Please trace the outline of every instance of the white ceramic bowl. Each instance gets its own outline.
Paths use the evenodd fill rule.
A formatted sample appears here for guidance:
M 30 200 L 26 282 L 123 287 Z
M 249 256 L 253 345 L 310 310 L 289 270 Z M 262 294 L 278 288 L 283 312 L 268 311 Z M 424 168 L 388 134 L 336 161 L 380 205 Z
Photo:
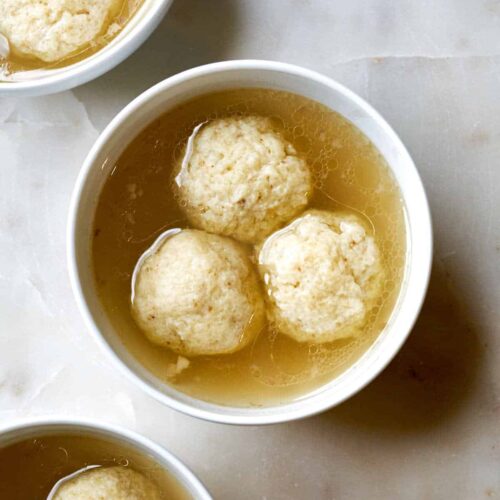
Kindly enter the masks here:
M 173 0 L 145 0 L 120 33 L 108 44 L 96 53 L 74 64 L 52 71 L 41 77 L 18 82 L 0 82 L 0 96 L 32 96 L 56 93 L 81 85 L 102 75 L 116 66 L 134 52 L 152 33 L 165 15 Z
M 211 496 L 203 485 L 191 471 L 177 458 L 165 449 L 146 438 L 136 433 L 114 425 L 93 422 L 88 420 L 74 419 L 40 418 L 18 422 L 14 425 L 0 427 L 0 448 L 13 444 L 22 440 L 44 436 L 65 433 L 103 438 L 129 446 L 143 454 L 149 456 L 175 478 L 186 491 L 190 493 L 194 500 L 211 500 Z
M 217 63 L 192 69 L 167 79 L 143 93 L 121 111 L 101 134 L 85 161 L 74 190 L 70 211 L 68 233 L 68 254 L 69 270 L 76 299 L 88 327 L 118 366 L 140 387 L 166 405 L 194 416 L 218 422 L 238 424 L 264 424 L 292 420 L 315 414 L 340 403 L 364 387 L 391 361 L 406 339 L 417 317 L 426 292 L 430 271 L 432 251 L 432 237 L 430 213 L 423 186 L 413 162 L 401 141 L 384 119 L 368 104 L 352 92 L 329 78 L 300 67 L 274 62 L 249 60 Z M 351 367 L 332 381 L 299 400 L 272 407 L 258 408 L 238 408 L 215 405 L 189 397 L 157 379 L 142 366 L 123 347 L 97 297 L 92 271 L 90 247 L 93 220 L 99 193 L 117 157 L 140 130 L 165 111 L 194 96 L 212 91 L 239 87 L 263 87 L 290 91 L 318 101 L 343 115 L 366 134 L 386 159 L 400 187 L 406 209 L 407 223 L 407 248 L 405 273 L 399 297 L 387 325 L 371 348 Z

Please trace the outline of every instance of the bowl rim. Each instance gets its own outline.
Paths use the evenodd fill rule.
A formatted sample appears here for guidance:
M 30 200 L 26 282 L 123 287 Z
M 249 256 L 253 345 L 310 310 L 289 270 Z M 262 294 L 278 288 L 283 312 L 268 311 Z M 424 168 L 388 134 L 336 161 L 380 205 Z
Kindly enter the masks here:
M 84 84 L 100 76 L 114 68 L 128 57 L 144 43 L 161 21 L 174 0 L 151 0 L 148 5 L 142 3 L 132 17 L 141 14 L 140 19 L 123 38 L 98 51 L 92 55 L 64 68 L 64 71 L 57 72 L 51 75 L 18 82 L 10 82 L 0 81 L 0 97 L 13 96 L 35 96 L 51 94 L 64 91 Z M 140 9 L 145 9 L 143 13 Z
M 111 121 L 98 137 L 85 160 L 77 178 L 71 200 L 68 219 L 67 234 L 67 258 L 69 274 L 74 296 L 87 328 L 123 374 L 155 399 L 172 408 L 188 415 L 213 422 L 238 425 L 264 425 L 292 421 L 315 415 L 340 404 L 361 390 L 380 374 L 398 352 L 410 333 L 417 319 L 427 292 L 431 270 L 433 241 L 431 215 L 428 201 L 421 178 L 406 148 L 399 137 L 386 121 L 373 107 L 352 91 L 334 80 L 315 71 L 292 64 L 274 61 L 249 59 L 218 62 L 192 68 L 167 78 L 142 93 L 123 108 Z M 113 136 L 116 130 L 126 122 L 145 103 L 157 95 L 185 82 L 214 73 L 241 70 L 266 70 L 272 72 L 282 72 L 312 80 L 339 93 L 369 114 L 384 131 L 384 135 L 403 152 L 412 170 L 414 184 L 411 188 L 418 194 L 420 206 L 419 218 L 425 228 L 425 241 L 419 242 L 419 254 L 412 253 L 410 262 L 418 258 L 421 288 L 413 291 L 411 314 L 407 314 L 405 332 L 397 332 L 391 346 L 372 362 L 370 372 L 358 380 L 354 387 L 336 399 L 326 398 L 314 405 L 304 405 L 301 409 L 285 410 L 294 402 L 263 408 L 243 408 L 208 403 L 210 409 L 198 408 L 188 403 L 184 403 L 157 389 L 151 385 L 123 362 L 120 357 L 106 340 L 95 323 L 87 303 L 80 283 L 76 252 L 77 219 L 80 199 L 87 179 L 101 150 Z M 247 412 L 243 415 L 226 413 L 232 409 Z M 275 409 L 275 413 L 251 414 L 263 410 Z M 196 398 L 190 400 L 206 403 Z
M 133 447 L 146 450 L 159 457 L 166 463 L 160 465 L 185 488 L 189 487 L 193 490 L 189 493 L 196 494 L 198 500 L 209 500 L 213 498 L 199 478 L 174 454 L 159 444 L 139 433 L 109 422 L 102 422 L 87 418 L 60 416 L 41 416 L 39 417 L 17 419 L 14 423 L 0 424 L 0 449 L 2 446 L 2 442 L 7 434 L 20 433 L 31 430 L 36 431 L 39 427 L 41 433 L 52 428 L 56 429 L 62 427 L 69 428 L 74 427 L 75 429 L 97 434 L 102 433 L 110 436 L 120 441 L 126 441 Z

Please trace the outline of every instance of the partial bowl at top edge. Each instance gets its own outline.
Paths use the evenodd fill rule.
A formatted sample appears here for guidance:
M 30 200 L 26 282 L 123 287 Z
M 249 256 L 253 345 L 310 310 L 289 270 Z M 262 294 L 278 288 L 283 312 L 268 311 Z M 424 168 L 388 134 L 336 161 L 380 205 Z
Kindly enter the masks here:
M 79 86 L 97 78 L 112 69 L 123 61 L 139 48 L 153 32 L 159 24 L 172 4 L 173 0 L 145 0 L 133 14 L 124 27 L 113 39 L 98 51 L 79 61 L 47 74 L 38 78 L 32 78 L 22 81 L 14 81 L 10 82 L 0 81 L 0 96 L 37 96 L 57 93 Z

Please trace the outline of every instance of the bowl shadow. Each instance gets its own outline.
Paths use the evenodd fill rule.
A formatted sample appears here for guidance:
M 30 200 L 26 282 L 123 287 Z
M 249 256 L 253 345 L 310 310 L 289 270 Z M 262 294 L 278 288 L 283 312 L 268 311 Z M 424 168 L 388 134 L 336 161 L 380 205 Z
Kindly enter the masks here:
M 441 424 L 447 423 L 458 413 L 474 390 L 482 357 L 481 346 L 475 323 L 460 300 L 459 291 L 451 287 L 447 273 L 436 264 L 432 271 L 428 293 L 418 320 L 405 345 L 389 366 L 368 386 L 358 394 L 338 407 L 316 417 L 320 421 L 345 427 L 397 434 L 402 433 L 420 432 Z

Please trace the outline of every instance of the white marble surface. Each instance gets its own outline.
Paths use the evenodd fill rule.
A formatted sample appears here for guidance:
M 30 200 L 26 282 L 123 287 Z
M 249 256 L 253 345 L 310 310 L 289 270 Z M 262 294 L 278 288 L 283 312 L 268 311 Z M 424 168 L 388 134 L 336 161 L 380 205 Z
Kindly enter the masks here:
M 32 99 L 0 99 L 0 423 L 34 415 L 61 414 L 100 418 L 134 428 L 168 447 L 194 469 L 218 499 L 465 499 L 500 498 L 500 186 L 500 0 L 178 0 L 153 37 L 132 57 L 109 74 L 72 92 Z M 418 325 L 400 355 L 378 379 L 352 400 L 325 414 L 299 422 L 260 428 L 230 427 L 198 421 L 165 408 L 146 396 L 115 371 L 85 330 L 72 298 L 65 266 L 65 224 L 70 193 L 81 162 L 100 131 L 120 108 L 147 87 L 166 77 L 194 65 L 233 58 L 268 58 L 301 64 L 334 77 L 370 101 L 395 127 L 413 154 L 428 191 L 435 222 L 435 270 L 428 299 Z

